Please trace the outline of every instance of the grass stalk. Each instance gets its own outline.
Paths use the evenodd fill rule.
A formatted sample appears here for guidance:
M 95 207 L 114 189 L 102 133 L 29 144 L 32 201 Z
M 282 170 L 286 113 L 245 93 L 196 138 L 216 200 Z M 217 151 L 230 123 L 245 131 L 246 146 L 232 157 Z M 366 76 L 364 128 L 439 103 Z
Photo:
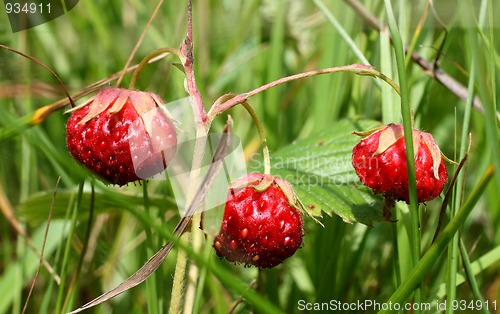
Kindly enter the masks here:
M 461 207 L 457 214 L 443 230 L 434 243 L 422 257 L 422 258 L 413 269 L 408 277 L 394 293 L 387 302 L 402 304 L 408 299 L 413 291 L 421 282 L 423 278 L 429 271 L 453 237 L 458 230 L 463 224 L 483 194 L 494 174 L 494 170 L 493 166 L 490 166 L 483 175 L 482 177 L 471 194 Z M 377 312 L 380 314 L 392 313 L 390 310 L 384 310 Z
M 155 271 L 146 281 L 146 286 L 148 305 L 148 313 L 153 314 L 159 314 L 158 304 L 159 304 L 158 300 L 156 272 Z M 150 229 L 145 225 L 146 242 L 147 246 L 146 247 L 147 256 L 151 256 L 155 253 L 154 251 L 155 243 Z M 145 180 L 143 180 L 143 189 L 144 209 L 145 213 L 153 219 L 151 215 L 149 200 L 148 191 L 148 182 Z
M 471 115 L 472 102 L 474 97 L 475 73 L 475 62 L 477 55 L 476 49 L 472 49 L 472 61 L 470 67 L 470 73 L 468 85 L 468 97 L 466 101 L 465 109 L 462 124 L 462 132 L 460 140 L 459 160 L 462 160 L 466 156 L 469 143 L 469 127 Z M 447 301 L 450 305 L 456 297 L 456 289 L 457 283 L 456 281 L 458 268 L 459 250 L 459 232 L 454 237 L 448 248 L 448 265 L 447 294 Z M 457 177 L 454 192 L 454 200 L 450 212 L 450 216 L 452 219 L 455 215 L 462 202 L 463 188 L 465 180 L 465 173 L 461 172 Z M 452 313 L 453 311 L 452 307 L 448 307 L 447 313 Z M 468 38 L 472 38 L 470 34 Z
M 390 0 L 384 0 L 387 15 L 395 53 L 401 93 L 401 111 L 403 119 L 405 147 L 406 147 L 406 157 L 408 172 L 408 185 L 410 205 L 411 222 L 410 231 L 410 237 L 413 267 L 415 267 L 419 261 L 421 252 L 419 208 L 418 203 L 416 185 L 416 175 L 414 162 L 414 158 L 412 114 L 410 104 L 410 94 L 406 76 L 406 69 L 403 43 L 398 28 Z M 421 289 L 417 286 L 413 297 L 415 303 L 421 303 Z M 419 311 L 414 312 L 419 314 Z
M 474 274 L 471 263 L 469 259 L 467 250 L 461 238 L 459 243 L 461 255 L 465 272 L 472 291 L 477 300 L 479 300 L 483 304 L 485 304 L 485 300 L 480 291 L 476 280 Z M 484 314 L 488 314 L 491 312 L 484 306 L 482 306 L 481 309 Z
M 57 298 L 56 308 L 55 312 L 60 314 L 63 310 L 63 305 L 65 293 L 66 282 L 67 274 L 67 270 L 70 256 L 71 246 L 77 223 L 77 216 L 81 203 L 83 192 L 84 183 L 80 183 L 78 191 L 78 197 L 76 202 L 72 208 L 71 221 L 70 231 L 67 238 L 66 243 L 64 250 L 61 269 L 61 283 L 59 287 Z

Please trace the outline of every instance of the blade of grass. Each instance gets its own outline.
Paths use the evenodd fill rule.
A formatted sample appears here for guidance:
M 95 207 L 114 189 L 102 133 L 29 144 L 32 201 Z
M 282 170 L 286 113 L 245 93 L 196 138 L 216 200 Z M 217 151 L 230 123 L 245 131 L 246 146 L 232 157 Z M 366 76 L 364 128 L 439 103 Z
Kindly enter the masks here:
M 89 238 L 92 228 L 94 214 L 95 196 L 95 192 L 94 185 L 95 184 L 91 183 L 91 193 L 89 209 L 89 215 L 86 228 L 85 235 L 83 241 L 83 246 L 80 252 L 76 268 L 74 272 L 68 288 L 67 296 L 62 308 L 66 309 L 73 306 L 74 300 L 78 298 L 79 285 L 83 265 L 85 256 L 87 251 Z
M 492 266 L 496 266 L 500 260 L 500 246 L 497 246 L 473 262 L 471 263 L 469 272 L 468 276 L 475 276 L 479 274 L 487 269 Z M 446 287 L 444 283 L 438 287 L 437 292 L 433 294 L 439 299 L 443 298 L 446 294 Z M 457 285 L 458 286 L 462 284 L 467 280 L 463 273 L 458 273 L 456 281 Z
M 148 313 L 153 314 L 158 314 L 158 301 L 156 273 L 155 271 L 146 281 L 146 292 L 148 308 Z M 154 243 L 151 231 L 147 226 L 145 226 L 146 240 L 147 247 L 146 248 L 147 256 L 150 256 L 154 254 Z M 151 217 L 151 214 L 148 193 L 148 185 L 146 180 L 142 181 L 143 187 L 143 191 L 144 209 L 145 213 Z
M 484 174 L 476 186 L 476 187 L 455 216 L 443 230 L 434 243 L 422 257 L 422 258 L 414 268 L 409 276 L 393 294 L 387 302 L 389 302 L 401 304 L 406 301 L 414 290 L 421 282 L 424 277 L 429 271 L 458 230 L 463 224 L 483 194 L 494 174 L 494 169 L 491 165 Z M 390 313 L 390 310 L 384 310 L 377 312 L 380 314 Z
M 466 248 L 462 240 L 462 238 L 460 238 L 460 251 L 462 259 L 465 272 L 472 291 L 477 300 L 480 300 L 482 304 L 485 304 L 485 300 L 480 291 L 477 282 L 474 277 L 473 272 L 472 266 L 470 262 Z M 485 308 L 487 307 L 481 307 L 481 310 L 482 308 L 484 314 L 486 314 L 491 313 Z M 454 282 L 455 282 L 456 285 L 456 279 Z
M 381 88 L 382 106 L 382 122 L 386 124 L 399 121 L 401 114 L 401 107 L 396 105 L 398 95 L 394 94 L 393 90 L 387 84 L 382 84 Z M 392 54 L 390 48 L 390 35 L 388 29 L 384 29 L 380 31 L 380 60 L 381 72 L 390 77 L 394 77 L 393 72 L 393 59 Z
M 403 119 L 405 147 L 406 147 L 406 157 L 408 173 L 408 184 L 411 218 L 410 235 L 413 268 L 416 266 L 420 258 L 421 247 L 420 240 L 420 233 L 419 210 L 416 186 L 416 175 L 414 161 L 414 152 L 412 136 L 412 116 L 409 98 L 410 94 L 406 76 L 406 69 L 403 43 L 398 29 L 390 0 L 384 0 L 395 53 L 399 79 L 399 84 L 401 92 L 401 111 Z M 413 297 L 415 303 L 421 303 L 421 290 L 417 286 Z M 419 314 L 419 311 L 414 312 Z
M 39 257 L 30 251 L 29 253 L 14 260 L 11 260 L 7 267 L 2 271 L 2 275 L 0 278 L 0 301 L 0 313 L 7 313 L 12 305 L 17 293 L 22 294 L 23 283 L 19 274 L 23 274 L 29 278 L 35 273 L 38 265 Z M 62 239 L 67 235 L 66 224 L 63 222 L 55 221 L 51 224 L 51 228 L 45 248 L 45 255 L 48 256 L 52 254 L 60 244 Z M 36 246 L 41 246 L 41 245 L 46 227 L 43 224 L 32 233 L 31 239 Z M 55 284 L 54 280 L 50 280 L 49 286 Z
M 325 16 L 330 24 L 336 29 L 355 55 L 359 58 L 364 65 L 371 65 L 367 58 L 364 55 L 347 32 L 338 21 L 333 14 L 324 4 L 321 0 L 312 0 L 315 4 Z
M 58 290 L 57 300 L 56 307 L 56 313 L 62 313 L 64 309 L 63 308 L 64 301 L 66 293 L 65 286 L 66 288 L 66 281 L 71 249 L 71 246 L 77 222 L 77 216 L 78 210 L 80 206 L 83 193 L 84 182 L 79 185 L 78 198 L 75 204 L 72 209 L 71 220 L 71 224 L 70 228 L 64 249 L 62 264 L 61 269 L 61 283 Z
M 269 52 L 269 60 L 266 77 L 269 82 L 282 76 L 282 69 L 284 52 L 285 32 L 285 25 L 286 21 L 285 14 L 286 0 L 277 0 L 276 16 L 273 20 L 272 27 L 271 42 Z M 265 98 L 265 104 L 274 104 L 272 105 L 265 105 L 264 110 L 265 114 L 264 121 L 266 125 L 276 125 L 278 121 L 279 104 L 281 103 L 280 98 L 283 88 L 277 88 L 266 92 L 264 96 Z M 267 140 L 270 147 L 274 147 L 278 139 L 278 133 L 274 132 L 268 132 L 268 136 Z M 280 128 L 277 127 L 272 130 L 277 130 Z
M 468 87 L 468 93 L 462 125 L 462 130 L 459 155 L 459 160 L 463 159 L 467 153 L 468 146 L 470 117 L 471 117 L 471 108 L 474 95 L 475 73 L 475 62 L 477 55 L 476 49 L 472 48 L 472 59 Z M 447 290 L 447 301 L 451 304 L 456 298 L 456 289 L 457 285 L 456 281 L 458 269 L 458 260 L 459 238 L 457 233 L 454 237 L 448 248 L 448 267 Z M 465 173 L 461 172 L 457 177 L 454 192 L 454 201 L 451 208 L 450 216 L 452 219 L 455 215 L 462 202 L 462 197 L 465 178 Z M 468 30 L 469 38 L 475 38 L 475 35 L 471 34 L 471 30 Z M 447 313 L 452 313 L 453 311 L 452 307 L 448 307 Z M 471 46 L 475 45 L 474 44 L 473 40 L 469 40 Z
M 498 106 L 496 92 L 496 82 L 495 59 L 495 53 L 494 49 L 495 45 L 494 36 L 494 18 L 493 14 L 494 8 L 493 1 L 483 0 L 484 6 L 489 6 L 488 15 L 489 40 L 490 44 L 488 51 L 488 80 L 487 85 L 480 84 L 480 92 L 485 98 L 488 94 L 488 100 L 484 106 L 485 108 L 486 132 L 492 151 L 492 159 L 497 169 L 500 169 L 500 151 L 498 131 L 498 122 L 496 118 L 496 109 Z M 496 181 L 497 191 L 500 195 L 500 176 L 496 176 Z M 488 91 L 486 90 L 486 86 L 488 86 Z

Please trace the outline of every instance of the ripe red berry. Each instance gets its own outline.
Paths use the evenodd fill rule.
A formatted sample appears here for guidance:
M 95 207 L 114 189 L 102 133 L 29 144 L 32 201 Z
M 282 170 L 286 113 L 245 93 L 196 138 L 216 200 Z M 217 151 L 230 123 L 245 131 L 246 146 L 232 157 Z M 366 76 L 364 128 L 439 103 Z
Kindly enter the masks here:
M 408 203 L 409 199 L 406 155 L 403 126 L 391 124 L 376 131 L 365 137 L 353 148 L 352 157 L 352 162 L 355 170 L 362 182 L 376 193 L 380 193 L 396 200 L 403 200 Z M 441 153 L 431 134 L 413 129 L 413 140 L 418 202 L 424 202 L 435 198 L 441 193 L 448 177 Z
M 229 261 L 252 265 L 262 268 L 273 268 L 295 253 L 302 243 L 303 231 L 303 223 L 299 203 L 289 183 L 281 179 L 266 175 L 254 173 L 246 176 L 233 183 L 226 203 L 220 233 L 215 237 L 213 246 L 220 257 L 224 257 Z
M 111 87 L 106 87 L 101 89 L 85 104 L 74 109 L 66 125 L 67 141 L 68 148 L 72 156 L 92 172 L 104 180 L 114 184 L 122 185 L 152 176 L 164 170 L 168 162 L 174 157 L 176 149 L 176 138 L 175 127 L 172 121 L 160 107 L 163 103 L 157 95 L 149 93 Z

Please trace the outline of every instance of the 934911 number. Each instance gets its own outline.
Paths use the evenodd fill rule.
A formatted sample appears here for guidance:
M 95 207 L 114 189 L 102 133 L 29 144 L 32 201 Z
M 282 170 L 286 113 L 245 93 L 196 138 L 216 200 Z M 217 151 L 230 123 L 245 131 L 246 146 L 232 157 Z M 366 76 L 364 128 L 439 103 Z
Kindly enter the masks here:
M 496 311 L 497 309 L 497 300 L 491 301 L 485 300 L 487 301 L 475 300 L 470 301 L 464 300 L 453 300 L 451 304 L 451 308 L 456 311 L 458 310 L 463 311 L 479 311 L 483 309 Z
M 5 5 L 5 9 L 7 14 L 12 14 L 10 13 L 17 14 L 23 13 L 26 14 L 50 14 L 51 12 L 51 4 L 49 3 L 44 4 L 42 3 L 38 4 L 33 2 L 31 3 L 11 3 L 7 2 Z

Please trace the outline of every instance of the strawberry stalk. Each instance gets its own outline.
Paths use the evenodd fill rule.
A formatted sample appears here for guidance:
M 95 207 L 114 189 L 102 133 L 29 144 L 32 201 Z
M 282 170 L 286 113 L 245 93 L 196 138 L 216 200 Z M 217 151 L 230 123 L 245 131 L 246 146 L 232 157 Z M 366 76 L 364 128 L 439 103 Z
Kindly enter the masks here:
M 242 103 L 243 107 L 245 108 L 252 118 L 257 128 L 262 144 L 263 155 L 264 161 L 264 174 L 268 176 L 271 172 L 270 159 L 269 151 L 266 138 L 264 129 L 256 113 L 250 105 L 249 105 L 246 101 Z
M 190 175 L 189 186 L 189 193 L 186 197 L 188 204 L 192 203 L 195 197 L 194 191 L 196 191 L 200 178 L 200 172 L 206 141 L 200 139 L 206 138 L 210 124 L 208 121 L 202 98 L 196 84 L 194 69 L 193 41 L 192 22 L 192 0 L 188 0 L 187 13 L 187 34 L 179 50 L 182 57 L 182 63 L 186 77 L 185 80 L 185 88 L 190 100 L 193 112 L 196 129 L 196 142 L 193 155 L 192 167 Z M 185 303 L 184 313 L 191 313 L 193 308 L 199 271 L 196 265 L 187 266 L 187 257 L 181 254 L 177 259 L 171 298 L 170 312 L 175 313 L 175 309 L 180 309 L 180 304 Z M 181 221 L 185 219 L 191 220 L 191 243 L 195 252 L 200 252 L 203 241 L 203 233 L 199 228 L 201 221 L 201 215 L 187 212 L 185 217 Z M 189 266 L 188 278 L 189 276 L 188 284 L 185 290 L 185 294 L 182 293 L 184 285 L 185 274 Z M 190 239 L 187 235 L 182 237 L 186 242 Z M 181 300 L 184 295 L 184 301 Z
M 208 121 L 211 122 L 216 116 L 233 107 L 247 100 L 251 97 L 262 92 L 277 86 L 293 81 L 323 74 L 328 74 L 340 72 L 348 72 L 363 76 L 369 76 L 379 78 L 386 82 L 388 84 L 400 95 L 400 88 L 395 82 L 377 70 L 370 66 L 359 64 L 350 64 L 352 65 L 341 66 L 309 71 L 285 77 L 279 79 L 268 83 L 249 92 L 237 95 L 225 101 L 219 101 L 225 98 L 229 95 L 222 95 L 212 106 L 208 113 Z

